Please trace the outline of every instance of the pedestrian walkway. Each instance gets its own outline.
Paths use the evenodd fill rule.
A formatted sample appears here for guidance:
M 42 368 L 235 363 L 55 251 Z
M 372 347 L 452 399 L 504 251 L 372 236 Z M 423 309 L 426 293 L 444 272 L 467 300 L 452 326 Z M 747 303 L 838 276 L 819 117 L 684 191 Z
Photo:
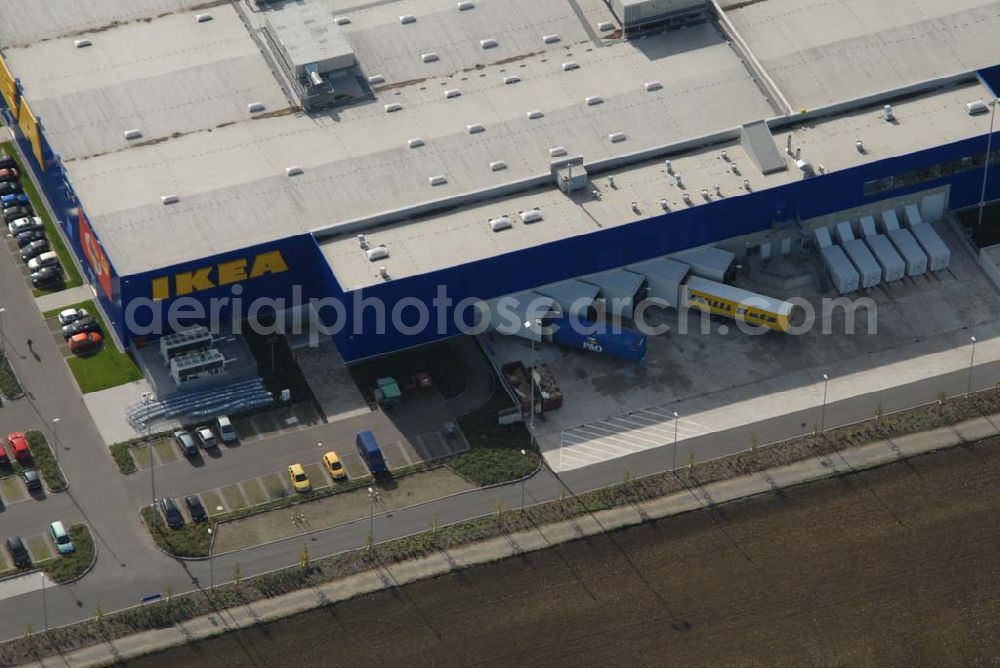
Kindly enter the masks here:
M 78 303 L 95 299 L 95 294 L 92 288 L 88 283 L 84 283 L 83 285 L 40 296 L 35 298 L 36 305 L 42 313 L 71 306 Z
M 69 665 L 80 666 L 104 665 L 217 635 L 221 628 L 233 630 L 267 622 L 354 597 L 440 575 L 456 570 L 546 548 L 598 534 L 842 474 L 856 472 L 987 437 L 1000 435 L 1000 414 L 972 420 L 953 426 L 879 442 L 757 473 L 712 483 L 641 503 L 598 512 L 477 543 L 368 571 L 315 587 L 225 610 L 219 614 L 206 615 L 165 629 L 145 632 L 76 651 L 61 658 Z
M 299 347 L 294 350 L 299 366 L 327 421 L 340 420 L 372 412 L 367 402 L 358 389 L 335 345 L 329 340 L 324 340 L 320 345 Z

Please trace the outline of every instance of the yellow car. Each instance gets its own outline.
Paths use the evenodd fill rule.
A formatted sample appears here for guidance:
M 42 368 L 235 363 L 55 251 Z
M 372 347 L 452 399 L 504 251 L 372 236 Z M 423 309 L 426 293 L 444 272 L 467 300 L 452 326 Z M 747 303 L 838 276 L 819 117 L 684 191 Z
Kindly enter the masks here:
M 334 451 L 329 451 L 323 457 L 323 463 L 330 476 L 335 480 L 343 479 L 347 477 L 346 470 L 339 459 L 338 455 Z
M 288 471 L 291 482 L 295 491 L 298 492 L 308 492 L 311 488 L 311 484 L 301 464 L 297 464 L 288 465 Z

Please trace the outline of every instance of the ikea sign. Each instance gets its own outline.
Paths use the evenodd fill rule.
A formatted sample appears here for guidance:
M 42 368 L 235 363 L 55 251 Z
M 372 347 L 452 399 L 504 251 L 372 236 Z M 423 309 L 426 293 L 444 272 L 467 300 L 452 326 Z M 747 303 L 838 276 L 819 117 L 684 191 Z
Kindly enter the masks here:
M 226 261 L 189 271 L 177 272 L 171 275 L 156 277 L 151 280 L 151 295 L 154 300 L 164 300 L 174 297 L 188 295 L 222 286 L 234 284 L 268 275 L 286 272 L 289 268 L 280 251 L 274 250 L 247 257 Z

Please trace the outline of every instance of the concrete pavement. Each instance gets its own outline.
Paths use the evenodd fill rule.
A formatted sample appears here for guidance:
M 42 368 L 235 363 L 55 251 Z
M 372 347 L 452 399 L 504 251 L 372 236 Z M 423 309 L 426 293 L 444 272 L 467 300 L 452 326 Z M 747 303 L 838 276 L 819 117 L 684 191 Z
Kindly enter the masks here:
M 230 630 L 251 626 L 376 591 L 399 586 L 474 565 L 490 562 L 634 525 L 761 494 L 837 475 L 864 470 L 947 447 L 997 434 L 996 424 L 1000 416 L 969 421 L 955 426 L 879 442 L 838 453 L 829 457 L 817 457 L 752 475 L 721 481 L 645 502 L 604 511 L 515 533 L 398 564 L 389 565 L 322 585 L 200 617 L 170 628 L 146 632 L 77 651 L 56 660 L 38 662 L 39 666 L 67 663 L 76 666 L 102 665 L 216 635 L 223 628 Z

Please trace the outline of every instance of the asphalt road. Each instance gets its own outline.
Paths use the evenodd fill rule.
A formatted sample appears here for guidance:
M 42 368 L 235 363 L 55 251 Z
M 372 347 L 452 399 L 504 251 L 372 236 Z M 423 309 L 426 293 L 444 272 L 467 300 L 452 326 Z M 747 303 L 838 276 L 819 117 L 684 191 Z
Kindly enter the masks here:
M 50 627 L 90 618 L 98 605 L 105 613 L 137 604 L 142 596 L 170 589 L 177 594 L 230 580 L 237 563 L 244 577 L 297 563 L 304 541 L 315 558 L 365 545 L 368 522 L 361 521 L 202 562 L 181 562 L 158 552 L 138 520 L 137 507 L 148 500 L 148 478 L 119 475 L 13 260 L 0 258 L 4 340 L 12 363 L 29 396 L 0 408 L 0 431 L 40 429 L 51 434 L 51 419 L 59 416 L 60 458 L 71 485 L 69 492 L 49 496 L 46 500 L 14 504 L 0 513 L 0 535 L 39 533 L 51 520 L 86 521 L 94 532 L 99 556 L 95 569 L 78 583 L 46 591 L 47 620 Z M 374 531 L 376 542 L 427 530 L 436 514 L 442 525 L 494 512 L 498 499 L 508 509 L 521 503 L 521 484 L 479 490 L 375 517 Z M 523 485 L 527 503 L 556 499 L 563 484 L 576 493 L 619 482 L 626 468 L 633 477 L 668 469 L 673 455 L 669 446 L 564 474 L 561 481 L 545 470 Z M 879 402 L 887 412 L 935 400 L 941 389 L 953 395 L 966 391 L 968 371 L 958 371 L 907 385 L 879 395 L 863 395 L 827 405 L 825 422 L 830 427 L 871 417 Z M 819 417 L 816 410 L 801 412 L 680 442 L 677 461 L 684 462 L 692 448 L 700 461 L 747 448 L 752 432 L 762 444 L 803 434 Z M 43 628 L 43 599 L 38 591 L 5 599 L 0 606 L 0 639 L 21 636 L 29 622 L 37 629 Z M 288 447 L 290 452 L 311 452 L 315 440 L 334 441 L 345 426 L 329 425 L 246 447 Z M 157 493 L 180 494 L 191 491 L 185 463 L 159 468 L 162 479 Z M 1000 362 L 976 367 L 973 387 L 990 387 L 1000 376 Z M 241 478 L 233 469 L 219 468 L 217 475 L 230 482 Z M 26 347 L 28 337 L 34 340 L 33 352 Z

